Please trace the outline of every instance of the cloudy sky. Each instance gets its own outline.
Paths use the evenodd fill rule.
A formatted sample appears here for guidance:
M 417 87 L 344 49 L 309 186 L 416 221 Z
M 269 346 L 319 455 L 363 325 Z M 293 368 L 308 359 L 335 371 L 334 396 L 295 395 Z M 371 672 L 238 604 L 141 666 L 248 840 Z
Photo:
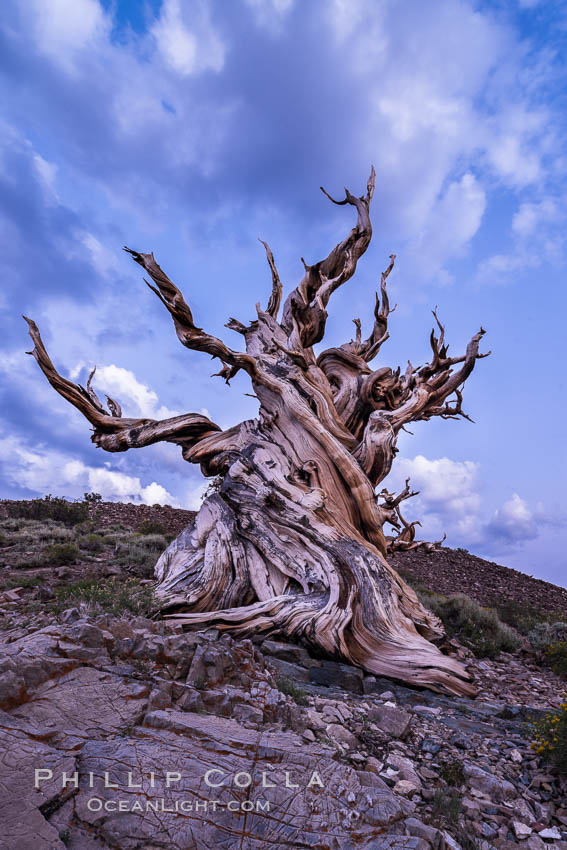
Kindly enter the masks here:
M 0 143 L 0 321 L 0 496 L 25 499 L 48 492 L 73 498 L 93 489 L 109 499 L 198 507 L 203 486 L 199 471 L 182 461 L 177 448 L 164 445 L 108 456 L 90 444 L 88 423 L 47 385 L 31 357 L 22 312 L 36 319 L 52 357 L 62 373 L 82 382 L 96 363 L 96 388 L 119 399 L 126 415 L 164 417 L 187 411 L 204 411 L 224 428 L 257 413 L 242 374 L 227 389 L 206 355 L 182 349 L 168 317 L 121 246 L 153 252 L 193 307 L 197 322 L 237 347 L 241 338 L 222 327 L 230 315 L 246 321 L 271 287 L 259 236 L 270 243 L 288 291 L 302 275 L 300 256 L 317 261 L 352 227 L 352 209 L 330 205 L 318 187 L 339 195 L 344 185 L 361 194 L 372 162 L 378 171 L 373 211 L 374 239 L 354 279 L 334 296 L 326 340 L 338 344 L 351 338 L 355 315 L 368 329 L 377 281 L 390 253 L 399 255 L 390 289 L 398 305 L 379 361 L 393 367 L 426 360 L 433 308 L 437 305 L 454 354 L 482 324 L 493 356 L 479 362 L 466 387 L 465 408 L 477 424 L 442 420 L 418 424 L 399 441 L 400 454 L 389 484 L 396 488 L 408 474 L 422 494 L 407 505 L 408 519 L 421 518 L 426 540 L 448 534 L 448 543 L 565 585 L 567 543 L 564 361 L 566 177 L 566 4 L 561 0 L 233 0 L 4 0 L 0 17 L 2 104 Z

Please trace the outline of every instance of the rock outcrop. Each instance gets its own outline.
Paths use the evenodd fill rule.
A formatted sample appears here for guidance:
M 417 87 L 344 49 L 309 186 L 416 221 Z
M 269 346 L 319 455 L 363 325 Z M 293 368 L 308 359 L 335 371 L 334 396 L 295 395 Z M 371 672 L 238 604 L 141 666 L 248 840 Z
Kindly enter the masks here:
M 343 664 L 311 658 L 304 648 L 270 639 L 258 644 L 219 636 L 216 631 L 185 633 L 149 619 L 87 618 L 72 610 L 64 613 L 59 622 L 12 641 L 7 633 L 0 666 L 1 810 L 0 847 L 10 850 L 76 850 L 153 848 L 259 850 L 270 847 L 352 850 L 357 847 L 425 850 L 464 847 L 466 838 L 484 849 L 524 844 L 530 850 L 567 847 L 567 807 L 563 798 L 566 782 L 544 768 L 529 746 L 524 722 L 535 710 L 509 700 L 450 698 L 368 676 Z M 557 684 L 551 678 L 540 688 L 540 700 L 553 706 Z M 495 662 L 471 662 L 488 681 Z M 449 810 L 457 798 L 460 810 L 452 816 Z M 508 675 L 513 678 L 514 661 L 508 660 Z

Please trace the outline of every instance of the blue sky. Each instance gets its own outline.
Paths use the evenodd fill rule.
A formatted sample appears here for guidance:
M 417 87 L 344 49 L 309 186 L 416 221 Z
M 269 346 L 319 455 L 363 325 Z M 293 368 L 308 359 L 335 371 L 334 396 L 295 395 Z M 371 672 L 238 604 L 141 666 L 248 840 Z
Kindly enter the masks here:
M 399 256 L 389 289 L 398 308 L 391 318 L 391 336 L 375 364 L 420 363 L 427 357 L 432 308 L 437 305 L 453 352 L 460 351 L 482 323 L 492 356 L 479 362 L 465 389 L 465 408 L 477 424 L 441 420 L 418 424 L 400 440 L 397 466 L 388 483 L 396 488 L 408 474 L 422 494 L 407 505 L 408 518 L 421 518 L 426 539 L 448 534 L 448 542 L 557 583 L 566 583 L 567 513 L 565 509 L 564 362 L 566 174 L 565 2 L 422 0 L 234 0 L 131 0 L 7 0 L 0 21 L 2 108 L 0 143 L 1 320 L 0 355 L 0 496 L 23 499 L 48 492 L 73 498 L 93 489 L 106 498 L 197 507 L 204 487 L 199 470 L 184 463 L 175 447 L 162 445 L 114 456 L 91 446 L 88 423 L 51 390 L 25 351 L 30 347 L 21 313 L 36 319 L 53 359 L 63 373 L 84 382 L 90 366 L 98 364 L 95 386 L 120 400 L 126 415 L 164 417 L 179 412 L 204 410 L 224 428 L 256 413 L 242 374 L 227 389 L 206 356 L 180 347 L 165 312 L 121 247 L 153 252 L 185 294 L 199 324 L 238 347 L 240 338 L 222 327 L 230 315 L 246 321 L 271 288 L 260 238 L 269 241 L 288 292 L 302 275 L 301 258 L 321 259 L 352 225 L 352 209 L 331 206 L 318 187 L 339 195 L 344 185 L 360 194 L 373 162 L 378 172 L 373 209 L 374 239 L 354 278 L 333 297 L 325 341 L 339 344 L 351 338 L 356 315 L 369 327 L 376 284 L 391 252 Z

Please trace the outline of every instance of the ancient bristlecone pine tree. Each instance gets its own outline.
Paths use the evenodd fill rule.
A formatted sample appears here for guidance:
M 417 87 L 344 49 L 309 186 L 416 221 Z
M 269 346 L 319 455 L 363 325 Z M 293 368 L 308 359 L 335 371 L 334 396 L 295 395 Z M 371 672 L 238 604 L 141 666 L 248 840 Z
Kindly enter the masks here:
M 88 382 L 86 389 L 62 377 L 53 367 L 34 321 L 28 320 L 35 358 L 54 389 L 83 413 L 94 427 L 93 443 L 112 453 L 166 441 L 179 445 L 185 461 L 200 464 L 204 476 L 221 476 L 222 486 L 205 499 L 195 520 L 171 544 L 156 563 L 157 593 L 164 612 L 190 627 L 216 627 L 236 635 L 275 634 L 299 640 L 322 653 L 358 665 L 366 671 L 461 694 L 476 692 L 464 667 L 430 642 L 444 635 L 441 624 L 388 564 L 383 525 L 396 508 L 388 507 L 388 494 L 378 503 L 375 488 L 391 470 L 398 432 L 411 421 L 462 416 L 460 388 L 475 366 L 482 329 L 472 337 L 463 356 L 448 357 L 443 328 L 435 315 L 440 337 L 431 332 L 432 361 L 416 369 L 409 363 L 405 371 L 369 367 L 386 339 L 390 308 L 385 285 L 395 257 L 382 275 L 371 334 L 363 340 L 359 320 L 355 319 L 356 339 L 315 355 L 312 347 L 323 339 L 329 299 L 334 291 L 350 279 L 371 238 L 370 207 L 375 177 L 372 169 L 365 196 L 355 197 L 347 190 L 344 200 L 332 202 L 355 207 L 358 222 L 324 260 L 305 267 L 304 277 L 285 302 L 279 319 L 283 288 L 269 246 L 264 243 L 272 278 L 272 292 L 265 310 L 256 305 L 257 317 L 249 326 L 231 318 L 226 327 L 243 335 L 246 353 L 235 351 L 197 326 L 181 292 L 164 273 L 152 255 L 126 249 L 154 282 L 148 284 L 172 316 L 178 338 L 184 346 L 218 357 L 226 383 L 241 369 L 248 373 L 260 406 L 258 417 L 224 431 L 202 414 L 190 413 L 161 421 L 123 418 L 119 404 L 109 397 L 107 411 Z

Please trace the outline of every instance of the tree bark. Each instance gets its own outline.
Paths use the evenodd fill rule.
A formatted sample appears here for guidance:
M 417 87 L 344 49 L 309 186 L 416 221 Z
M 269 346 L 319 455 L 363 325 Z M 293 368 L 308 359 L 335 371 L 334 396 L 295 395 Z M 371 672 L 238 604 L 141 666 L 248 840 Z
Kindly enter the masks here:
M 323 339 L 330 295 L 353 275 L 372 235 L 369 210 L 375 182 L 372 170 L 365 195 L 359 198 L 347 191 L 341 204 L 355 207 L 358 221 L 350 233 L 324 260 L 305 268 L 304 278 L 284 303 L 282 321 L 278 322 L 282 287 L 272 253 L 264 242 L 272 277 L 272 292 L 265 312 L 257 304 L 257 319 L 247 326 L 232 317 L 227 326 L 244 336 L 246 353 L 235 351 L 197 327 L 179 289 L 167 278 L 152 255 L 127 250 L 152 278 L 150 286 L 171 314 L 179 340 L 187 347 L 206 352 L 222 360 L 220 374 L 228 383 L 240 368 L 248 373 L 260 407 L 259 416 L 223 432 L 207 418 L 194 413 L 162 421 L 122 419 L 119 403 L 109 398 L 107 412 L 92 389 L 72 384 L 56 372 L 34 323 L 28 320 L 37 362 L 54 388 L 84 414 L 94 426 L 93 442 L 108 451 L 121 451 L 163 440 L 179 444 L 185 461 L 200 464 L 204 476 L 221 476 L 219 491 L 207 497 L 193 523 L 172 542 L 156 564 L 156 594 L 164 614 L 191 628 L 213 626 L 242 636 L 260 633 L 296 639 L 317 651 L 362 667 L 366 671 L 458 694 L 476 693 L 466 669 L 453 658 L 445 655 L 430 641 L 443 637 L 442 625 L 388 563 L 383 525 L 399 516 L 399 502 L 409 495 L 409 485 L 397 501 L 389 493 L 381 506 L 374 491 L 390 470 L 396 451 L 396 437 L 406 423 L 436 415 L 445 418 L 464 416 L 460 388 L 476 363 L 482 328 L 472 339 L 464 356 L 449 359 L 442 326 L 435 315 L 440 337 L 431 334 L 432 361 L 419 368 L 371 370 L 369 364 L 388 337 L 389 304 L 385 282 L 393 268 L 395 256 L 382 276 L 371 335 L 363 342 L 360 321 L 355 319 L 356 339 L 315 356 L 312 346 Z M 445 400 L 455 392 L 454 406 Z

